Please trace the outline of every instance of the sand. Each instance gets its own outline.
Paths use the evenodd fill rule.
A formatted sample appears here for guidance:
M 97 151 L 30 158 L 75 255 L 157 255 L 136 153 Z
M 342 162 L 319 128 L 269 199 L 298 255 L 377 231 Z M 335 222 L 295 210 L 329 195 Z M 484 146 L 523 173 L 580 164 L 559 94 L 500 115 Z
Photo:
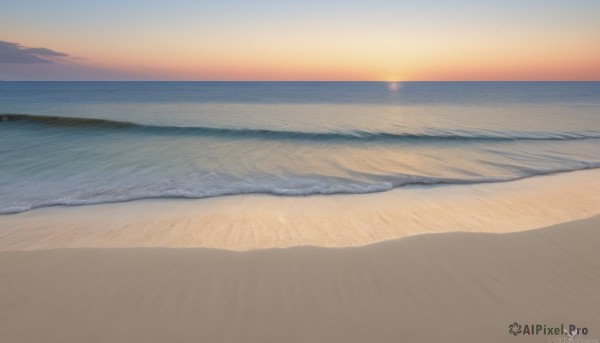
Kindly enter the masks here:
M 508 330 L 511 323 L 586 327 L 588 332 L 579 342 L 600 342 L 600 169 L 532 178 L 506 183 L 406 188 L 378 194 L 299 197 L 251 195 L 194 200 L 151 200 L 77 207 L 51 207 L 0 217 L 0 342 L 511 342 L 543 342 L 568 336 L 512 336 Z
M 419 234 L 461 231 L 466 232 L 516 232 L 589 217 L 600 213 L 600 169 L 588 170 L 537 177 L 511 182 L 468 185 L 449 185 L 402 188 L 383 193 L 298 197 L 286 197 L 267 195 L 248 195 L 201 199 L 171 199 L 149 200 L 76 207 L 49 207 L 11 215 L 0 215 L 0 250 L 29 250 L 55 248 L 168 247 L 202 247 L 241 250 L 305 245 L 331 247 L 357 246 Z
M 241 252 L 205 248 L 185 249 L 159 248 L 95 249 L 64 249 L 0 252 L 0 342 L 548 342 L 549 336 L 513 336 L 507 331 L 510 323 L 558 325 L 574 324 L 588 329 L 587 339 L 600 339 L 600 215 L 593 218 L 541 229 L 505 234 L 479 233 L 447 233 L 425 234 L 359 247 L 336 248 L 306 247 L 256 250 Z

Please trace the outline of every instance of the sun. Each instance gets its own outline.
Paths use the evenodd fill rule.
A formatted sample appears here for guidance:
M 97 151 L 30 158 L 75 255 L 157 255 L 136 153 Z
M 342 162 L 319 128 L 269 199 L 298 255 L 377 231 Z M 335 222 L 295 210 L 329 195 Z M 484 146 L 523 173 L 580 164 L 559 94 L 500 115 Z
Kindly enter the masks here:
M 391 81 L 393 82 L 388 82 L 388 84 L 387 86 L 389 91 L 394 92 L 398 91 L 401 87 L 400 88 L 400 83 L 395 81 Z

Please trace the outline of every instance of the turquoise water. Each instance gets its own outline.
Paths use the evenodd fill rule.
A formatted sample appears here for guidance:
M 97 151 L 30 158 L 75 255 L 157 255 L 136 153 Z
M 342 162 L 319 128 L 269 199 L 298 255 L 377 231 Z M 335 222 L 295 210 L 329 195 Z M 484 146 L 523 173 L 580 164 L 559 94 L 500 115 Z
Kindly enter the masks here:
M 251 193 L 298 195 L 375 192 L 422 184 L 500 182 L 552 173 L 600 167 L 600 82 L 413 82 L 396 84 L 369 82 L 0 82 L 0 213 L 13 213 L 49 205 L 77 205 L 151 198 L 177 197 L 194 198 Z

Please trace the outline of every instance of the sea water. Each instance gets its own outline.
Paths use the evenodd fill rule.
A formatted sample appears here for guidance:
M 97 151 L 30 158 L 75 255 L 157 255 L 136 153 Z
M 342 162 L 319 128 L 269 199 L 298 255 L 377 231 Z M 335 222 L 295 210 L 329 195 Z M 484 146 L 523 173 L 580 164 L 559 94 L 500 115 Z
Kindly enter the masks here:
M 359 194 L 423 185 L 503 182 L 542 175 L 600 167 L 600 82 L 412 82 L 396 83 L 374 82 L 0 82 L 0 213 L 13 213 L 50 205 L 80 205 L 150 198 L 198 198 L 253 193 L 264 193 L 287 196 L 346 193 Z

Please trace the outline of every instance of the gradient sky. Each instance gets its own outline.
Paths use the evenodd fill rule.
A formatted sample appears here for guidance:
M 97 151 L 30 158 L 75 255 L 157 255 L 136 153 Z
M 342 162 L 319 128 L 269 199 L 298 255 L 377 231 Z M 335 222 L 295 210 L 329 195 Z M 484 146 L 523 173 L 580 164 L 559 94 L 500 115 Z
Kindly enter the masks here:
M 2 0 L 0 4 L 0 79 L 9 80 L 362 80 L 600 80 L 600 0 L 447 1 L 437 0 L 411 1 L 312 1 L 237 0 L 199 1 L 185 0 L 151 1 Z

